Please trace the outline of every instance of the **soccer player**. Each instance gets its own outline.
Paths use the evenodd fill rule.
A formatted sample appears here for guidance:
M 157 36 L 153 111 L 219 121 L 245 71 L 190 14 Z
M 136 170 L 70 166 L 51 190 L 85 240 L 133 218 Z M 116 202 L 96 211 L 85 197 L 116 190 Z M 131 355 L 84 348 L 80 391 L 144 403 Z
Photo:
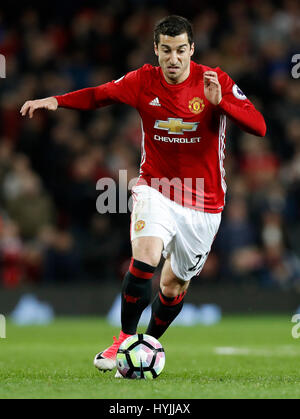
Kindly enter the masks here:
M 154 50 L 160 66 L 146 65 L 114 81 L 95 87 L 88 88 L 58 96 L 25 102 L 20 113 L 32 117 L 35 110 L 41 108 L 55 110 L 59 107 L 78 109 L 93 109 L 120 102 L 130 105 L 138 110 L 142 121 L 142 151 L 139 180 L 132 190 L 133 204 L 130 229 L 132 248 L 132 259 L 122 284 L 121 329 L 119 336 L 110 347 L 96 355 L 94 363 L 99 370 L 113 370 L 116 366 L 116 356 L 118 348 L 125 339 L 136 332 L 140 316 L 151 300 L 151 279 L 163 255 L 165 259 L 161 274 L 160 289 L 152 304 L 152 315 L 146 333 L 159 339 L 180 312 L 191 279 L 200 273 L 207 258 L 219 227 L 224 206 L 226 189 L 224 166 L 226 116 L 242 129 L 257 136 L 265 136 L 266 126 L 263 117 L 229 76 L 218 67 L 214 69 L 191 61 L 194 51 L 192 26 L 185 18 L 173 15 L 165 18 L 156 24 L 154 31 Z

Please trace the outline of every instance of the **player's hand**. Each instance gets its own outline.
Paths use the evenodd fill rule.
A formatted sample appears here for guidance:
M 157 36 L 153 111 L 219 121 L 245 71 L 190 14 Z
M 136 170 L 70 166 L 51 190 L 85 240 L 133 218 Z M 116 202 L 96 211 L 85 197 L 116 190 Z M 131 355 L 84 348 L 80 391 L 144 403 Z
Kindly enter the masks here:
M 29 114 L 29 118 L 32 118 L 35 110 L 43 108 L 49 110 L 55 111 L 57 109 L 58 105 L 57 99 L 53 97 L 50 97 L 42 99 L 27 101 L 25 102 L 20 111 L 20 112 L 22 116 L 26 116 L 27 112 Z
M 218 80 L 218 76 L 216 72 L 212 71 L 207 71 L 203 73 L 204 87 L 204 92 L 206 97 L 208 101 L 214 105 L 218 105 L 221 102 L 222 98 L 222 93 L 221 86 Z

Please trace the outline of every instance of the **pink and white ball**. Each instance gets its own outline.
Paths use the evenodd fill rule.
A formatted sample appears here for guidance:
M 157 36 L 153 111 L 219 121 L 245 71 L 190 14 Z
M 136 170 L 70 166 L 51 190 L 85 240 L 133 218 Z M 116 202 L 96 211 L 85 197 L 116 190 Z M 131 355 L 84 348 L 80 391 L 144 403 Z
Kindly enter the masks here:
M 117 367 L 121 375 L 126 378 L 133 379 L 153 379 L 158 377 L 164 369 L 165 363 L 165 353 L 163 347 L 157 339 L 149 335 L 143 334 L 136 334 L 126 339 L 119 347 L 117 355 Z

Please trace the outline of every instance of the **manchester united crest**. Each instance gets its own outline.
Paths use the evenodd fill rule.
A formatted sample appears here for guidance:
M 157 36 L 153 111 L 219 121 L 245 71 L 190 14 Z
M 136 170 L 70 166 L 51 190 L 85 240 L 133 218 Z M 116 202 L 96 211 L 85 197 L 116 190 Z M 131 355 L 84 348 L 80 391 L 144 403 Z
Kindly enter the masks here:
M 203 99 L 202 99 L 198 97 L 195 97 L 189 101 L 189 109 L 192 113 L 197 114 L 201 113 L 203 110 L 205 106 Z
M 141 231 L 145 226 L 145 222 L 146 221 L 140 220 L 136 222 L 134 227 L 135 231 Z

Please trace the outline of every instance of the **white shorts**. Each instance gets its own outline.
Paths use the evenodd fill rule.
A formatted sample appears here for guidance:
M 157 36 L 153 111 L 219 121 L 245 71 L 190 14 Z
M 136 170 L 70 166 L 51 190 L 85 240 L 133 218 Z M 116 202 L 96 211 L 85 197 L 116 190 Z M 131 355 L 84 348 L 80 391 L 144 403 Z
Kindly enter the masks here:
M 208 213 L 199 211 L 182 206 L 167 198 L 155 189 L 145 185 L 141 185 L 133 188 L 132 194 L 133 202 L 133 208 L 131 216 L 131 225 L 130 229 L 131 241 L 138 237 L 153 236 L 161 238 L 164 244 L 163 255 L 166 258 L 170 256 L 171 267 L 175 275 L 182 280 L 187 281 L 200 273 L 208 256 L 214 239 L 218 231 L 221 219 L 221 213 Z

